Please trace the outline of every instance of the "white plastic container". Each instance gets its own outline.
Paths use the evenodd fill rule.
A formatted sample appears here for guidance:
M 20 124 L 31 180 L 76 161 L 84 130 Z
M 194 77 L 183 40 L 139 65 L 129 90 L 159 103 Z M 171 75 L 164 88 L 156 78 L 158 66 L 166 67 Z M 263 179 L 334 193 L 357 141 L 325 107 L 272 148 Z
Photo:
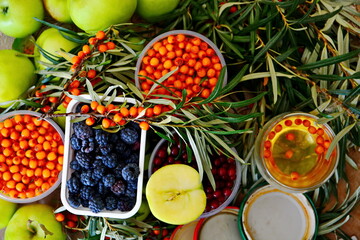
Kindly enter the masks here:
M 238 224 L 243 239 L 255 240 L 308 240 L 315 239 L 318 225 L 316 210 L 311 202 L 304 194 L 298 193 L 289 193 L 275 188 L 270 185 L 265 185 L 250 192 L 241 204 Z
M 40 200 L 46 197 L 52 193 L 60 185 L 62 177 L 62 171 L 60 171 L 58 177 L 57 181 L 46 191 L 43 193 L 37 196 L 30 198 L 23 199 L 17 198 L 12 198 L 1 193 L 0 198 L 11 202 L 24 204 L 27 203 L 32 203 Z M 33 116 L 38 117 L 40 118 L 42 114 L 41 113 L 27 110 L 17 110 L 19 111 L 14 111 L 6 113 L 7 114 L 0 115 L 0 121 L 4 121 L 5 119 L 10 118 L 16 115 L 29 115 Z M 64 133 L 63 131 L 53 120 L 49 119 L 42 119 L 45 121 L 49 122 L 54 129 L 59 133 L 61 137 L 63 142 L 64 142 Z
M 224 67 L 226 66 L 226 63 L 224 58 L 217 46 L 209 39 L 203 35 L 193 31 L 187 30 L 172 30 L 159 35 L 149 42 L 142 51 L 137 61 L 135 73 L 135 83 L 138 88 L 140 88 L 140 84 L 138 76 L 141 68 L 142 60 L 145 55 L 152 46 L 157 42 L 171 35 L 183 34 L 190 37 L 197 37 L 208 44 L 215 52 L 218 57 L 219 57 L 221 65 Z M 223 82 L 224 87 L 227 83 L 227 72 L 226 70 Z
M 200 217 L 200 218 L 204 218 L 209 217 L 216 214 L 226 208 L 234 199 L 240 187 L 241 177 L 241 163 L 235 160 L 236 168 L 236 179 L 235 179 L 231 194 L 230 195 L 219 207 L 208 212 L 204 212 Z M 148 168 L 148 177 L 150 177 L 152 173 L 153 166 L 153 162 L 156 154 L 162 145 L 166 143 L 166 139 L 161 139 L 157 145 L 155 147 L 150 157 Z M 233 150 L 236 152 L 235 148 Z
M 82 207 L 74 208 L 69 204 L 68 199 L 68 190 L 66 184 L 67 180 L 70 178 L 73 171 L 70 167 L 70 163 L 74 156 L 74 152 L 70 145 L 70 138 L 73 134 L 72 123 L 71 121 L 72 117 L 67 117 L 66 120 L 65 141 L 64 158 L 64 162 L 62 180 L 63 183 L 61 187 L 61 200 L 66 209 L 71 212 L 77 215 L 82 215 L 104 217 L 123 219 L 129 218 L 136 214 L 140 207 L 142 199 L 143 178 L 144 166 L 144 161 L 146 141 L 146 131 L 142 130 L 140 138 L 139 163 L 139 167 L 140 173 L 138 177 L 137 190 L 136 200 L 135 205 L 132 210 L 125 212 L 118 210 L 110 211 L 104 209 L 98 213 L 94 213 L 88 208 Z M 135 104 L 137 103 L 135 99 L 122 97 L 116 97 L 113 101 L 113 103 L 121 103 L 126 102 L 130 104 Z M 67 108 L 67 112 L 75 112 L 76 107 L 80 102 L 73 100 L 69 103 Z M 86 95 L 82 95 L 81 97 L 91 100 L 90 96 Z M 110 98 L 105 98 L 105 102 Z

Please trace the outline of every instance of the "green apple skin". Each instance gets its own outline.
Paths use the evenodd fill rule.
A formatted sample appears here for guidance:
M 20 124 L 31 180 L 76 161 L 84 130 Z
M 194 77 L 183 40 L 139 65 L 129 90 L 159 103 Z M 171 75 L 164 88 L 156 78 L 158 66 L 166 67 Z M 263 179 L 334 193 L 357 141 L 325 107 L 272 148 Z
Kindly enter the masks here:
M 47 11 L 50 15 L 50 16 L 59 22 L 64 23 L 70 23 L 72 22 L 69 11 L 68 6 L 67 0 L 43 0 L 44 6 Z
M 150 209 L 147 201 L 145 198 L 143 198 L 139 209 L 135 216 L 135 219 L 139 221 L 143 221 L 147 218 L 150 213 Z
M 105 1 L 93 0 L 69 0 L 69 5 L 70 15 L 72 20 L 75 25 L 86 32 L 90 33 L 94 33 L 98 31 L 103 30 L 115 24 L 124 23 L 130 20 L 136 9 L 137 4 L 137 0 L 109 0 Z
M 65 129 L 66 121 L 66 117 L 56 117 L 52 119 L 63 129 L 64 131 Z M 66 113 L 66 109 L 62 104 L 58 106 L 57 111 L 53 112 L 56 114 L 59 114 Z
M 3 199 L 0 199 L 0 213 L 1 211 L 0 220 L 0 229 L 1 229 L 7 226 L 11 218 L 15 212 L 17 208 L 17 204 L 15 203 L 10 202 Z
M 143 38 L 137 37 L 129 37 L 127 40 L 132 43 L 127 43 L 128 46 L 135 51 L 142 51 L 144 47 L 144 43 L 140 43 L 143 41 Z
M 41 23 L 32 18 L 35 17 L 42 20 L 44 17 L 44 11 L 43 4 L 41 0 L 0 0 L 0 31 L 9 36 L 16 38 L 22 38 L 32 34 L 40 28 Z
M 138 3 L 136 11 L 138 15 L 144 19 L 149 22 L 157 22 L 160 17 L 173 11 L 177 6 L 180 0 L 138 0 Z
M 0 50 L 0 99 L 0 103 L 15 100 L 17 99 L 31 87 L 34 81 L 35 77 L 35 68 L 32 62 L 26 57 L 22 56 L 18 56 L 19 52 L 14 50 L 7 49 L 5 50 Z M 0 106 L 3 107 L 8 107 L 6 106 Z
M 62 49 L 67 52 L 68 52 L 79 45 L 79 44 L 71 41 L 63 37 L 59 31 L 60 30 L 58 30 L 54 28 L 48 28 L 40 34 L 40 35 L 36 41 L 36 44 L 47 52 L 58 57 L 60 57 L 60 55 L 56 52 L 61 50 Z M 39 64 L 38 60 L 47 63 L 52 63 L 42 55 L 38 47 L 35 47 L 34 53 L 36 57 L 35 60 L 36 65 L 38 69 L 45 69 L 46 67 L 40 64 Z
M 60 222 L 56 221 L 52 207 L 48 205 L 44 204 L 29 204 L 21 207 L 17 210 L 11 219 L 5 231 L 5 240 L 65 240 L 66 236 L 62 229 L 62 226 Z M 52 235 L 46 235 L 46 238 L 43 230 L 41 229 L 40 224 L 43 224 L 48 231 L 52 233 Z M 28 226 L 28 220 L 32 220 L 30 227 L 34 232 L 29 231 Z

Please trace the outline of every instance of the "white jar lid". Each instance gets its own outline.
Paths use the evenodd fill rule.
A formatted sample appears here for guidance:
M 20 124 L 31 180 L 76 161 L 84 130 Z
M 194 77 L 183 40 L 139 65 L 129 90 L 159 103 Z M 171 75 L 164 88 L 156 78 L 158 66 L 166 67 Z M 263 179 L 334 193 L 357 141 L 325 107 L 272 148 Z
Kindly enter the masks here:
M 298 193 L 289 193 L 276 189 L 269 185 L 267 185 L 258 189 L 250 195 L 244 205 L 241 217 L 242 228 L 243 228 L 245 235 L 248 239 L 265 240 L 295 240 L 312 239 L 316 230 L 316 226 L 317 222 L 313 206 L 309 202 L 305 195 Z

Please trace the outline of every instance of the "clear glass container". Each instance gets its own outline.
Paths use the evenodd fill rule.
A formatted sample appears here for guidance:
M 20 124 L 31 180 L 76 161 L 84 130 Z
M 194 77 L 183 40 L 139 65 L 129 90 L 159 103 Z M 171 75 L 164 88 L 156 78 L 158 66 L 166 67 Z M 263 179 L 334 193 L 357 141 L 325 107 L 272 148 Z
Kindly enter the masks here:
M 319 187 L 327 181 L 332 175 L 337 167 L 339 155 L 339 147 L 337 144 L 328 160 L 326 157 L 328 149 L 335 135 L 328 124 L 321 124 L 317 123 L 318 117 L 310 114 L 298 112 L 286 113 L 277 116 L 266 123 L 257 136 L 255 143 L 255 161 L 260 173 L 268 183 L 277 188 L 289 192 L 305 192 L 313 190 Z

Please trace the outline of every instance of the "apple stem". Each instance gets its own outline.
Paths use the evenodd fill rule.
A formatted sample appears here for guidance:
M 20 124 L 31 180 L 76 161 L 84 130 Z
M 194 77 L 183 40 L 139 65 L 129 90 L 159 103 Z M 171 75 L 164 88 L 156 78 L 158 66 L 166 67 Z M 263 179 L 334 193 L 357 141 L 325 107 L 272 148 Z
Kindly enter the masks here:
M 171 195 L 169 199 L 166 201 L 170 201 L 174 200 L 177 196 L 181 195 L 180 192 L 176 192 L 175 194 Z
M 8 12 L 8 7 L 7 6 L 2 8 L 2 13 L 5 14 Z

